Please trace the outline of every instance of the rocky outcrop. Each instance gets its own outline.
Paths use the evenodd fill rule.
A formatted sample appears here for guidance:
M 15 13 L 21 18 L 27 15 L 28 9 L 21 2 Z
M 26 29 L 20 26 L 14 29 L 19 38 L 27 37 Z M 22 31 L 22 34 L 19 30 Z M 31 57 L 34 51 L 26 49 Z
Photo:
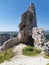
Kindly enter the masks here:
M 43 29 L 41 28 L 33 27 L 32 30 L 32 37 L 34 40 L 34 44 L 35 46 L 39 46 L 39 45 L 43 46 L 45 42 L 45 34 Z

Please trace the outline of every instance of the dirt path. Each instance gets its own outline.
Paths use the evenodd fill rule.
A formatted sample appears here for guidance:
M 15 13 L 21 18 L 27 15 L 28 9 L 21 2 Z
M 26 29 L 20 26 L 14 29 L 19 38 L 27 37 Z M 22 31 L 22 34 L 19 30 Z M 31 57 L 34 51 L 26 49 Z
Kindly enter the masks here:
M 30 57 L 22 55 L 22 51 L 25 46 L 26 48 L 26 45 L 22 44 L 21 44 L 17 46 L 16 45 L 13 51 L 16 52 L 17 50 L 18 54 L 17 52 L 18 56 L 17 54 L 13 59 L 12 57 L 11 61 L 6 61 L 0 64 L 1 65 L 47 65 L 45 64 L 49 63 L 49 59 L 46 59 L 39 55 L 39 56 L 34 57 Z

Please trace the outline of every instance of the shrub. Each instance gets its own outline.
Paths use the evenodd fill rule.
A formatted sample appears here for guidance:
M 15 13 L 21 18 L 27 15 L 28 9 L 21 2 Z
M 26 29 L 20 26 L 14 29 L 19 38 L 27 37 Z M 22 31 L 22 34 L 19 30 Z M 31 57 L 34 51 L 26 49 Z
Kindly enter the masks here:
M 23 50 L 23 54 L 27 56 L 37 56 L 41 51 L 33 47 L 29 46 L 25 47 Z
M 4 61 L 5 60 L 10 60 L 10 58 L 11 58 L 16 54 L 11 50 L 13 49 L 9 49 L 5 51 L 0 53 L 0 63 Z
M 3 53 L 0 53 L 0 63 L 4 61 L 4 57 Z

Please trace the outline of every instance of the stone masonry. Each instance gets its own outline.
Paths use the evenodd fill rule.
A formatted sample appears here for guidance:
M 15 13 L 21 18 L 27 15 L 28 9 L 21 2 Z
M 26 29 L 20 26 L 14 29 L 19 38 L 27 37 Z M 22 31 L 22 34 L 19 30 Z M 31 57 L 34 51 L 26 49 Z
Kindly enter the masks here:
M 30 4 L 26 12 L 23 13 L 21 17 L 21 23 L 19 25 L 19 30 L 21 31 L 19 31 L 21 34 L 21 41 L 24 42 L 25 41 L 26 43 L 28 39 L 29 42 L 28 38 L 31 37 L 32 37 L 32 29 L 33 27 L 37 27 L 36 15 L 35 8 L 34 4 L 32 4 L 34 3 Z
M 32 30 L 32 38 L 34 38 L 34 44 L 35 46 L 39 46 L 40 44 L 40 46 L 44 46 L 45 40 L 45 34 L 43 29 L 41 28 L 33 27 Z

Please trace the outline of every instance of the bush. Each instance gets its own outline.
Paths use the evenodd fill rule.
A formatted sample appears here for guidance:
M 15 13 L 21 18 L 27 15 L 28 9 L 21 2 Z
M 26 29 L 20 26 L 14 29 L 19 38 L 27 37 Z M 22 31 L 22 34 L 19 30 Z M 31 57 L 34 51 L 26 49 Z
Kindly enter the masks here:
M 0 53 L 0 63 L 3 62 L 5 61 L 3 60 L 10 60 L 10 58 L 11 58 L 16 54 L 11 50 L 13 49 L 9 49 L 5 51 Z
M 0 53 L 0 63 L 4 61 L 4 57 L 3 53 Z
M 37 56 L 41 51 L 33 47 L 29 46 L 25 47 L 23 50 L 23 54 L 27 56 Z

